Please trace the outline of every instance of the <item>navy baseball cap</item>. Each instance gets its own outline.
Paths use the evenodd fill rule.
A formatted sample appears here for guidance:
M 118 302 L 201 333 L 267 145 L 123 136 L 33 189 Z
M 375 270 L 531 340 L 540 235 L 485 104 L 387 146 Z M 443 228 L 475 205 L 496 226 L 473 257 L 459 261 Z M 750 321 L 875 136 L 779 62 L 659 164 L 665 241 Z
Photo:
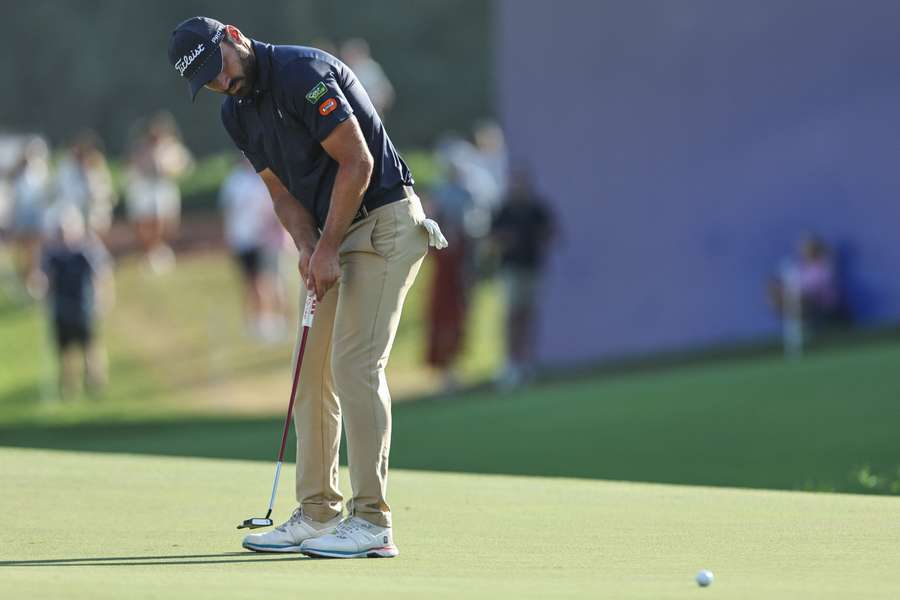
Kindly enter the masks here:
M 190 89 L 192 101 L 200 89 L 220 74 L 223 66 L 221 50 L 219 44 L 225 34 L 225 25 L 217 20 L 205 17 L 193 17 L 177 25 L 170 38 L 168 54 L 170 62 L 180 75 L 188 80 Z

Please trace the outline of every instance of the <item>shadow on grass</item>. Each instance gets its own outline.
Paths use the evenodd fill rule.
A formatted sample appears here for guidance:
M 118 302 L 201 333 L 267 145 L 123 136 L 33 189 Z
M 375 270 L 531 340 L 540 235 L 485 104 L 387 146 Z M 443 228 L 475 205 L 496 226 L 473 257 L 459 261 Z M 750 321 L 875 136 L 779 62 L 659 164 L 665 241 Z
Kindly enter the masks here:
M 112 566 L 134 566 L 228 564 L 241 563 L 287 561 L 312 560 L 307 557 L 298 555 L 286 556 L 261 555 L 249 552 L 230 552 L 232 553 L 184 555 L 134 556 L 75 558 L 11 561 L 0 561 L 0 567 L 54 567 L 65 566 L 72 567 L 79 566 L 83 567 Z

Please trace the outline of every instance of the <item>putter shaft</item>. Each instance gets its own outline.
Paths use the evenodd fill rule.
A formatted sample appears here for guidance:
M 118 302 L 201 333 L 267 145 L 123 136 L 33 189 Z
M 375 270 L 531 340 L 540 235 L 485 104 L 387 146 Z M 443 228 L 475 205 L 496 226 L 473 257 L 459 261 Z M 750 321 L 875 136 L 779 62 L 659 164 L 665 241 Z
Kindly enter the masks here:
M 279 450 L 272 490 L 265 519 L 269 519 L 272 513 L 277 492 L 291 420 L 298 386 L 301 367 L 309 330 L 313 323 L 316 304 L 315 294 L 308 292 L 306 299 L 302 321 L 302 331 L 293 376 L 292 387 Z M 247 524 L 250 519 L 237 528 L 252 527 Z

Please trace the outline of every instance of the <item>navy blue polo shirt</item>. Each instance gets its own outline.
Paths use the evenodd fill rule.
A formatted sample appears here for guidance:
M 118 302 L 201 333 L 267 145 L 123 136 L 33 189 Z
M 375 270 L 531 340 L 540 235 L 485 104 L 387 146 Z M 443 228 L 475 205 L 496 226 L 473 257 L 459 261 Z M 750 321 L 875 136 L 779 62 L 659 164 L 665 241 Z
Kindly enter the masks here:
M 373 172 L 362 203 L 371 207 L 378 198 L 400 186 L 413 184 L 412 175 L 392 143 L 366 92 L 350 68 L 331 55 L 315 48 L 266 44 L 251 40 L 258 71 L 253 93 L 245 98 L 226 97 L 221 112 L 223 124 L 237 147 L 242 151 L 258 172 L 267 168 L 274 172 L 291 193 L 314 217 L 319 227 L 324 227 L 338 165 L 320 145 L 340 123 L 355 115 L 374 160 Z

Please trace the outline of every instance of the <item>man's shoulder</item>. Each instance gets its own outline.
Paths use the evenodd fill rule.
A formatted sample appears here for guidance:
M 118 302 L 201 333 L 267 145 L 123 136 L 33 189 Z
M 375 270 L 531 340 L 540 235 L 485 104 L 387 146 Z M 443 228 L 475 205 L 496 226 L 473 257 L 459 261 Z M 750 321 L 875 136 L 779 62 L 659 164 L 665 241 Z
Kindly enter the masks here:
M 290 79 L 295 78 L 303 79 L 326 75 L 329 71 L 337 71 L 341 66 L 340 60 L 321 50 L 312 47 L 289 45 L 277 45 L 272 47 L 272 64 L 275 74 L 280 78 Z

